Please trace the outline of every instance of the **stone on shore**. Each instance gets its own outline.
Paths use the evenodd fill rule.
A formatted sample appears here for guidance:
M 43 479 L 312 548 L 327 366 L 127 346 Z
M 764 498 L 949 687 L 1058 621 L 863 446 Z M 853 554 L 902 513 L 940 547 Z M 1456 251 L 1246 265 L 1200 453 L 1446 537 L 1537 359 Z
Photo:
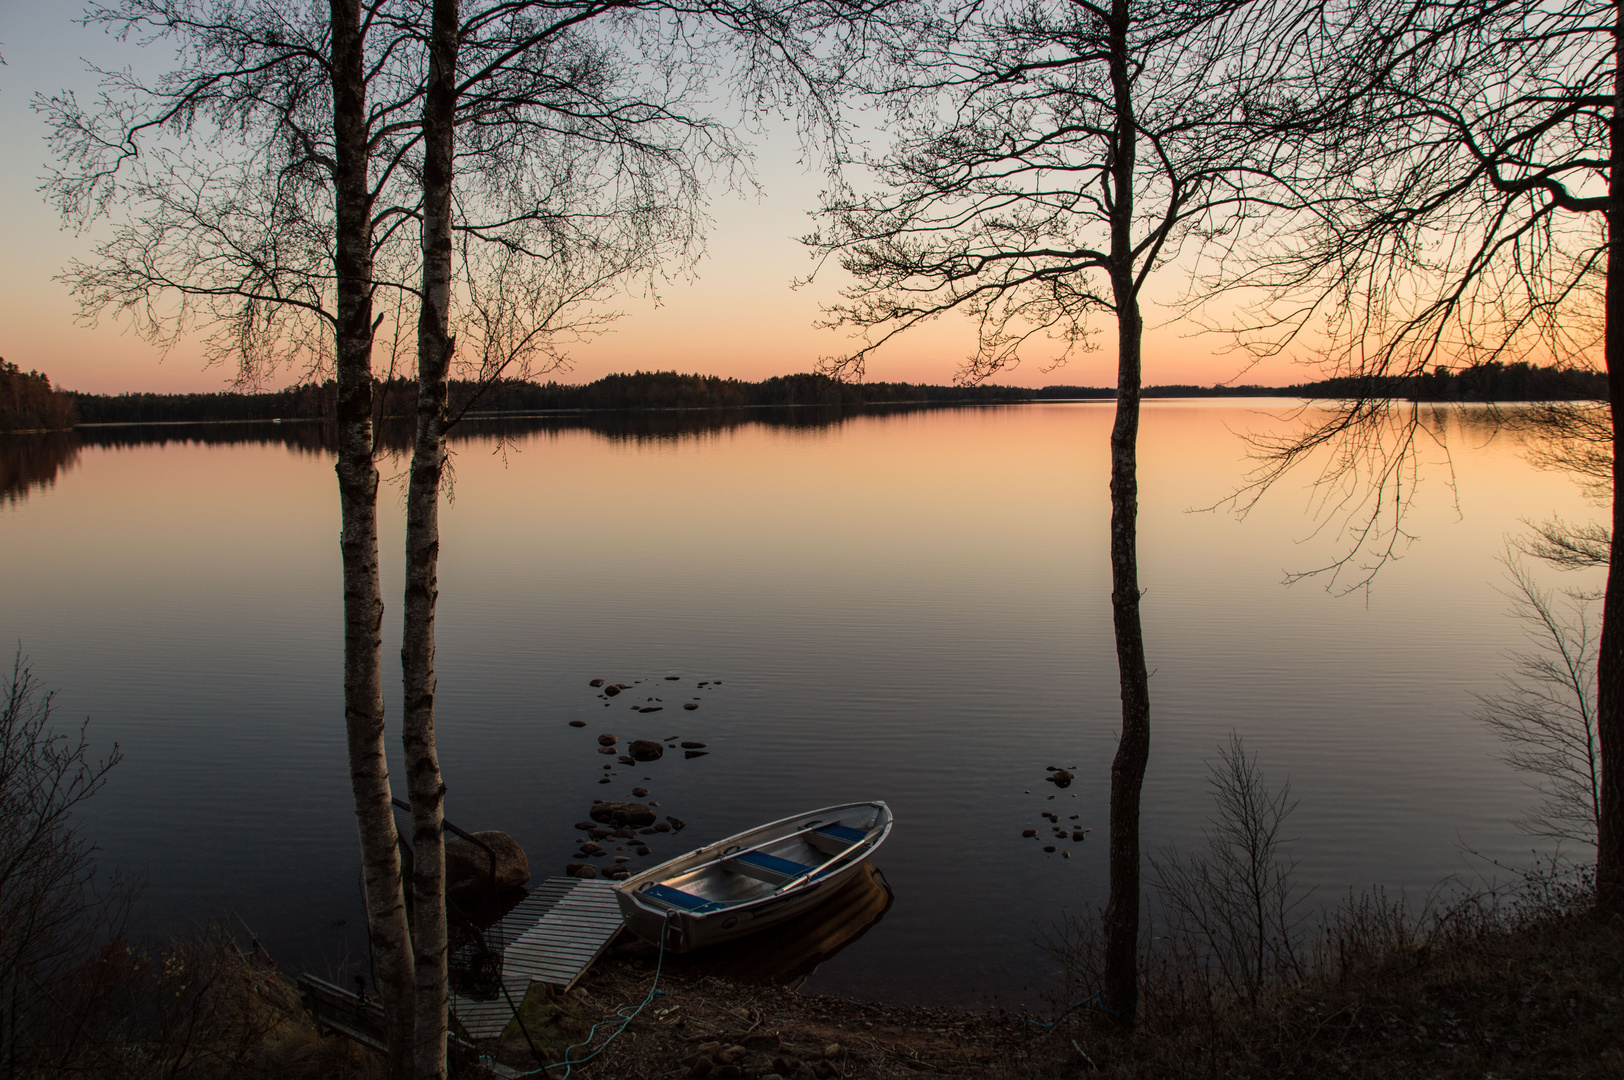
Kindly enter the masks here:
M 527 858 L 521 846 L 505 832 L 491 830 L 473 834 L 494 852 L 494 876 L 491 854 L 474 843 L 460 837 L 448 839 L 445 845 L 446 890 L 453 893 L 494 890 L 498 892 L 521 887 L 531 879 Z

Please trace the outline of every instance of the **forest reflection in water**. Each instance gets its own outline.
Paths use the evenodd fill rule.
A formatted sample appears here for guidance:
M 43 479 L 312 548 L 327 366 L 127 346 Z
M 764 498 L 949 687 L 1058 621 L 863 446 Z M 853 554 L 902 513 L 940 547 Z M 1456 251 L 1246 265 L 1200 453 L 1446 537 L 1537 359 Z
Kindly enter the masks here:
M 115 448 L 170 445 L 231 446 L 237 445 L 284 446 L 296 452 L 336 454 L 337 430 L 331 422 L 316 420 L 90 425 L 63 432 L 0 436 L 0 503 L 20 501 L 32 491 L 50 488 L 60 474 L 76 466 L 83 448 Z M 852 407 L 826 406 L 584 412 L 534 416 L 469 416 L 451 430 L 451 443 L 521 438 L 543 432 L 590 431 L 611 440 L 642 444 L 699 437 L 749 425 L 785 429 L 811 429 L 835 426 L 859 416 L 886 416 L 928 409 L 985 408 L 989 406 L 940 406 L 877 405 Z M 392 458 L 409 453 L 414 435 L 409 420 L 389 418 L 377 425 L 378 447 Z
M 78 462 L 82 441 L 75 431 L 23 435 L 0 435 L 0 505 L 17 502 L 25 498 L 33 490 L 49 488 L 55 484 L 59 475 L 73 468 Z
M 919 412 L 988 409 L 1002 405 L 916 405 L 822 406 L 580 412 L 543 415 L 469 416 L 451 430 L 451 443 L 502 441 L 548 432 L 588 431 L 613 441 L 641 444 L 696 438 L 750 425 L 784 430 L 830 428 L 860 417 L 885 417 Z M 115 448 L 177 444 L 286 446 L 290 450 L 314 454 L 335 454 L 337 443 L 336 425 L 319 419 L 288 421 L 85 425 L 70 431 L 0 437 L 0 503 L 19 501 L 32 490 L 52 487 L 59 474 L 76 466 L 83 448 Z M 1585 405 L 1492 406 L 1421 403 L 1396 406 L 1397 428 L 1412 422 L 1439 442 L 1447 442 L 1447 429 L 1453 424 L 1478 441 L 1508 433 L 1521 442 L 1535 442 L 1545 454 L 1570 431 Z M 392 458 L 409 453 L 414 433 L 410 422 L 402 418 L 384 418 L 377 426 L 378 447 Z

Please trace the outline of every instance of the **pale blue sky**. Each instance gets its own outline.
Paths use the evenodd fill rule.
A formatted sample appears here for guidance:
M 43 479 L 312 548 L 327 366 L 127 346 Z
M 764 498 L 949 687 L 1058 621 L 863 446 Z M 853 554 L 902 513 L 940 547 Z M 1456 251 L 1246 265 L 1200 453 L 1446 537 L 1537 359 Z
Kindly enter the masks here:
M 95 87 L 84 62 L 160 70 L 165 57 L 76 24 L 77 4 L 0 1 L 0 147 L 0 198 L 7 209 L 0 252 L 0 355 L 25 368 L 40 368 L 67 388 L 100 392 L 222 389 L 233 373 L 203 366 L 198 348 L 185 342 L 165 357 L 113 319 L 92 327 L 75 324 L 76 303 L 56 276 L 69 259 L 89 250 L 89 240 L 64 230 L 37 190 L 48 159 L 44 126 L 29 105 L 34 95 L 71 87 L 84 95 Z M 714 192 L 707 255 L 694 278 L 663 285 L 658 306 L 643 296 L 626 296 L 614 307 L 627 313 L 607 335 L 571 349 L 573 365 L 562 381 L 588 381 L 614 371 L 673 369 L 752 379 L 809 370 L 822 355 L 850 351 L 852 340 L 842 331 L 817 330 L 813 326 L 843 280 L 837 268 L 824 271 L 814 286 L 792 291 L 789 283 L 810 271 L 809 253 L 795 238 L 809 230 L 824 177 L 800 163 L 801 146 L 787 122 L 755 140 L 761 193 Z M 869 379 L 948 383 L 973 344 L 966 322 L 952 316 L 887 347 L 869 364 Z M 1212 355 L 1223 342 L 1189 338 L 1170 328 L 1152 333 L 1147 349 L 1147 382 L 1214 382 L 1234 376 L 1236 360 Z M 1105 332 L 1106 348 L 1050 373 L 1031 361 L 999 378 L 1000 382 L 1034 386 L 1059 382 L 1112 386 L 1114 357 Z M 1275 370 L 1251 372 L 1247 381 L 1290 381 L 1303 376 L 1284 364 Z

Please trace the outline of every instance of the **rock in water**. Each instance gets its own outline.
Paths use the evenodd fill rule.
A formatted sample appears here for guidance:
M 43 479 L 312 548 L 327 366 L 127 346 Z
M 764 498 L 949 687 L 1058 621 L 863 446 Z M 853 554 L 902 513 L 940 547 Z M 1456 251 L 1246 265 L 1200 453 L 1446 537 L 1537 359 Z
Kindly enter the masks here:
M 596 688 L 597 687 L 602 687 L 605 683 L 605 679 L 597 678 L 599 679 L 594 679 L 589 682 L 589 686 Z
M 683 741 L 681 745 L 683 749 L 688 750 L 704 749 L 708 745 L 704 742 L 696 741 Z
M 448 893 L 463 893 L 492 890 L 492 860 L 486 850 L 463 838 L 455 837 L 445 842 L 446 886 Z M 531 879 L 527 858 L 519 844 L 504 832 L 493 830 L 473 834 L 494 852 L 494 884 L 496 892 L 521 887 Z
M 650 740 L 633 740 L 628 745 L 627 749 L 631 757 L 637 761 L 650 761 L 658 759 L 662 756 L 665 748 L 661 743 Z
M 620 687 L 615 685 L 605 685 L 603 689 L 604 694 L 611 697 L 616 696 L 621 693 Z
M 1074 778 L 1073 773 L 1067 770 L 1059 769 L 1044 778 L 1053 783 L 1060 788 L 1068 787 Z
M 576 727 L 578 728 L 587 726 L 585 721 L 579 720 L 569 721 L 569 726 Z
M 691 759 L 709 755 L 708 751 L 700 750 L 689 750 L 684 753 L 685 759 Z
M 586 879 L 596 878 L 598 874 L 598 868 L 590 864 L 568 863 L 565 868 L 568 875 L 574 877 Z
M 607 747 L 612 747 L 616 745 L 618 740 L 615 735 L 608 733 L 598 735 L 598 742 L 600 746 Z
M 664 677 L 666 681 L 678 681 L 681 677 L 677 675 L 669 675 Z
M 697 710 L 699 707 L 698 703 L 694 702 L 684 703 L 683 708 L 690 711 Z
M 655 820 L 655 813 L 643 803 L 608 801 L 593 804 L 589 816 L 596 822 L 618 826 L 631 826 L 635 828 L 653 824 Z

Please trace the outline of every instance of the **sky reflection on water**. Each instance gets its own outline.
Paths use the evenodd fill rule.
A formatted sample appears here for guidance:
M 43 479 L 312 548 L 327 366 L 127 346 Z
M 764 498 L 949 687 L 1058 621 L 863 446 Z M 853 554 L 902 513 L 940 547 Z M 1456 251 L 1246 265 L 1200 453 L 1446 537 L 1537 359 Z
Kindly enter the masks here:
M 811 977 L 811 990 L 972 1005 L 1036 1000 L 1051 964 L 1033 941 L 1065 909 L 1104 901 L 1105 789 L 1118 720 L 1106 547 L 1108 402 L 861 415 L 792 424 L 769 417 L 596 429 L 556 422 L 499 439 L 477 429 L 456 447 L 454 492 L 443 519 L 439 652 L 441 748 L 453 821 L 515 834 L 539 876 L 560 871 L 589 804 L 640 783 L 690 830 L 654 849 L 657 859 L 769 819 L 832 803 L 884 797 L 898 820 L 878 860 L 896 900 L 880 924 Z M 86 821 L 106 860 L 146 876 L 149 926 L 175 930 L 210 912 L 233 911 L 293 967 L 364 953 L 341 721 L 336 490 L 319 438 L 279 431 L 261 442 L 89 440 L 72 449 L 72 464 L 0 507 L 0 639 L 21 642 L 67 721 L 89 715 L 95 741 L 118 741 L 127 757 Z M 1270 493 L 1248 517 L 1190 511 L 1223 498 L 1246 468 L 1235 430 L 1268 426 L 1282 402 L 1148 402 L 1142 436 L 1140 537 L 1154 723 L 1144 822 L 1147 845 L 1197 842 L 1208 803 L 1203 762 L 1234 727 L 1272 778 L 1289 778 L 1302 802 L 1292 828 L 1301 875 L 1325 900 L 1372 881 L 1417 892 L 1468 866 L 1460 847 L 1516 861 L 1532 846 L 1506 823 L 1529 799 L 1469 714 L 1522 637 L 1505 613 L 1498 556 L 1522 520 L 1593 515 L 1567 479 L 1528 467 L 1512 440 L 1449 424 L 1453 475 L 1434 462 L 1407 527 L 1420 539 L 1382 572 L 1367 599 L 1280 580 L 1334 553 L 1307 514 L 1300 482 Z M 706 741 L 707 757 L 667 756 L 600 786 L 596 733 Z M 403 460 L 388 461 L 382 494 L 386 598 L 400 594 Z M 652 715 L 597 698 L 591 678 L 654 680 L 671 707 Z M 1094 833 L 1050 857 L 1019 835 L 1047 808 Z M 1042 782 L 1046 765 L 1075 766 L 1079 780 L 1063 791 Z M 385 620 L 385 660 L 394 661 L 399 612 L 392 603 Z M 391 719 L 399 716 L 398 668 L 386 676 Z

